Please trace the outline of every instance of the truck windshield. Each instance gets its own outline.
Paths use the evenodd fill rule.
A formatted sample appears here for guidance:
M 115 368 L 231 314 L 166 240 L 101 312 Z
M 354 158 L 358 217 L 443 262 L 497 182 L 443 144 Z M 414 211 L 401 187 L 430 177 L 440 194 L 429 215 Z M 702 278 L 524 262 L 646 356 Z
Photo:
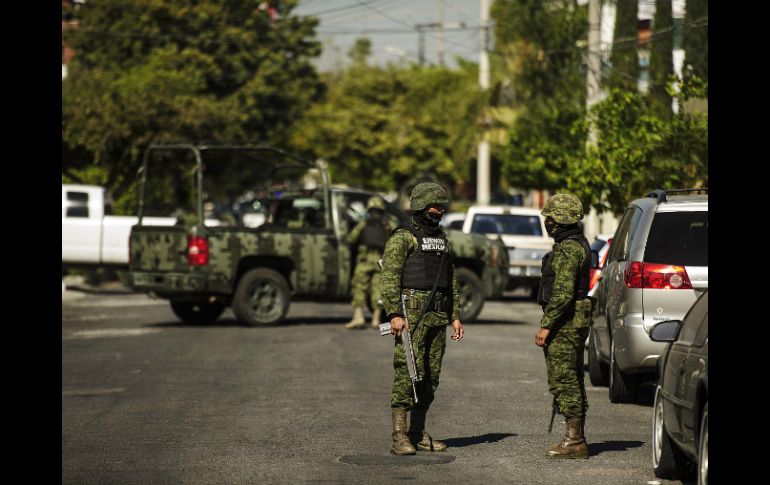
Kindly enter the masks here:
M 471 232 L 487 234 L 506 234 L 515 235 L 542 236 L 540 217 L 533 215 L 493 214 L 476 214 L 472 223 Z

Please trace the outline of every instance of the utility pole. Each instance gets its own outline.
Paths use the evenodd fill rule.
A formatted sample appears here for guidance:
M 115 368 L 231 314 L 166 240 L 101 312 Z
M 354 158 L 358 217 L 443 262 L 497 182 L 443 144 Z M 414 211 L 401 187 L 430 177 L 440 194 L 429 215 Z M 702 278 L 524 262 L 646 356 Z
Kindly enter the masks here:
M 586 112 L 590 113 L 591 108 L 600 101 L 601 97 L 600 87 L 601 51 L 600 47 L 601 37 L 601 11 L 600 0 L 589 0 L 588 7 L 588 17 L 589 21 L 588 38 L 587 69 L 587 79 Z M 595 120 L 589 115 L 589 130 L 586 145 L 586 149 L 596 146 L 598 141 L 598 134 L 596 129 Z
M 685 0 L 672 0 L 672 54 L 673 70 L 678 80 L 673 87 L 675 91 L 676 95 L 672 97 L 672 112 L 677 115 L 680 109 L 678 96 L 680 89 L 680 81 L 682 78 L 682 69 L 685 53 L 683 46 L 684 28 L 684 20 L 686 13 L 686 4 Z
M 422 67 L 425 63 L 425 30 L 428 29 L 442 28 L 442 23 L 431 22 L 433 23 L 421 23 L 415 24 L 415 29 L 418 33 L 418 53 L 419 63 Z
M 439 65 L 443 66 L 445 65 L 444 54 L 445 45 L 444 32 L 444 0 L 438 0 L 439 20 L 439 30 L 437 42 L 438 59 Z
M 488 205 L 490 202 L 490 151 L 489 142 L 487 138 L 486 120 L 485 118 L 482 133 L 482 138 L 478 146 L 477 159 L 477 198 L 476 203 L 479 205 Z M 480 34 L 479 84 L 482 91 L 489 89 L 490 70 L 488 53 L 490 32 L 489 25 L 489 16 L 490 4 L 489 0 L 480 0 Z M 482 116 L 486 117 L 486 113 Z

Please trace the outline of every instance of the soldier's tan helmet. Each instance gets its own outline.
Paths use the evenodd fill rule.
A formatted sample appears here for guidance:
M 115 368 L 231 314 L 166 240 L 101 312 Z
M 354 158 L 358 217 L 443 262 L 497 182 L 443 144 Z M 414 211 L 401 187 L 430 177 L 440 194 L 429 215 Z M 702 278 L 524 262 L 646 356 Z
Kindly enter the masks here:
M 427 182 L 425 183 L 421 183 L 414 187 L 410 196 L 410 210 L 415 211 L 422 210 L 431 205 L 439 205 L 448 206 L 449 202 L 448 196 L 446 190 L 440 185 L 435 183 Z
M 366 208 L 368 210 L 373 208 L 376 209 L 385 210 L 385 206 L 384 202 L 381 198 L 377 196 L 373 196 L 368 200 Z
M 551 216 L 558 224 L 568 225 L 578 223 L 584 216 L 583 206 L 579 198 L 574 195 L 565 193 L 560 193 L 553 196 L 548 199 L 541 213 L 545 217 Z

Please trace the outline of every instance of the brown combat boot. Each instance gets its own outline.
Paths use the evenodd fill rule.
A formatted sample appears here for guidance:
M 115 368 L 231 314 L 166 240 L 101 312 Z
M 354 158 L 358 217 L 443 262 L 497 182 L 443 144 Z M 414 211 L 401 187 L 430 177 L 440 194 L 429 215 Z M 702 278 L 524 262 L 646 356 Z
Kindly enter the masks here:
M 546 453 L 546 458 L 561 458 L 565 459 L 588 458 L 588 448 L 587 443 L 583 434 L 583 420 L 579 417 L 567 418 L 565 436 L 561 442 L 550 447 Z
M 345 325 L 345 328 L 350 329 L 359 329 L 365 326 L 364 311 L 362 307 L 355 307 L 353 316 L 350 322 Z
M 416 454 L 416 449 L 411 443 L 406 433 L 407 424 L 406 423 L 406 417 L 407 411 L 402 408 L 392 408 L 393 429 L 392 438 L 392 443 L 390 449 L 390 453 L 396 455 L 412 455 Z
M 381 316 L 381 309 L 378 307 L 376 307 L 373 312 L 371 320 L 371 327 L 375 329 L 379 329 L 379 327 Z
M 421 408 L 415 408 L 411 410 L 410 427 L 408 435 L 412 443 L 416 445 L 418 449 L 422 451 L 439 452 L 446 450 L 448 446 L 443 442 L 433 439 L 425 430 L 425 422 L 427 413 L 427 409 Z

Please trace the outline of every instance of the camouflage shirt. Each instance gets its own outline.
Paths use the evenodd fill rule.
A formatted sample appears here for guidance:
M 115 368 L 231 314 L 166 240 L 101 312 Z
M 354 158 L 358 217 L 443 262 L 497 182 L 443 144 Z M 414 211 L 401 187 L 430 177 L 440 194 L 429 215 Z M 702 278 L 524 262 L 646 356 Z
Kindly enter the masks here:
M 363 219 L 357 223 L 357 225 L 351 230 L 346 239 L 347 243 L 351 246 L 358 243 L 367 224 L 367 219 Z M 382 220 L 386 234 L 388 234 L 395 228 L 388 220 Z M 358 244 L 358 253 L 359 255 L 367 253 L 367 247 L 363 244 Z M 378 255 L 374 262 L 380 258 L 379 251 L 371 251 L 377 253 Z
M 385 314 L 390 317 L 395 315 L 403 316 L 401 301 L 401 278 L 403 267 L 408 256 L 417 250 L 417 240 L 407 229 L 400 229 L 387 240 L 383 254 L 383 267 L 381 273 L 381 297 Z M 452 321 L 460 319 L 460 303 L 458 287 L 453 268 L 452 273 Z M 427 297 L 431 292 L 427 290 L 415 290 L 414 295 L 420 297 Z M 438 296 L 442 292 L 437 291 Z
M 554 244 L 552 264 L 555 276 L 551 298 L 544 310 L 544 314 L 540 322 L 541 328 L 550 328 L 556 323 L 560 323 L 570 318 L 574 311 L 575 299 L 575 287 L 576 277 L 586 257 L 585 251 L 578 241 L 567 239 L 560 243 Z

